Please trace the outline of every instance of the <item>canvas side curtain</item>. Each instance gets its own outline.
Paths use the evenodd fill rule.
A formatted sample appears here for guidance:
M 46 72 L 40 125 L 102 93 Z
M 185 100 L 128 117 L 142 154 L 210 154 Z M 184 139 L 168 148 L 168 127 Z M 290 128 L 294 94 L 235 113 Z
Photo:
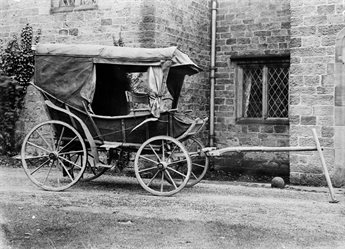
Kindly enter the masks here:
M 151 112 L 155 117 L 159 117 L 161 112 L 167 111 L 167 110 L 171 109 L 171 103 L 173 98 L 172 97 L 167 88 L 166 80 L 167 78 L 167 72 L 164 72 L 165 68 L 163 67 L 149 67 L 147 74 L 148 76 L 148 84 L 150 100 L 150 104 Z
M 35 69 L 36 67 L 35 78 L 35 84 L 50 94 L 64 102 L 82 110 L 84 98 L 90 103 L 92 100 L 95 88 L 95 72 L 92 58 L 81 58 L 61 56 L 36 56 Z

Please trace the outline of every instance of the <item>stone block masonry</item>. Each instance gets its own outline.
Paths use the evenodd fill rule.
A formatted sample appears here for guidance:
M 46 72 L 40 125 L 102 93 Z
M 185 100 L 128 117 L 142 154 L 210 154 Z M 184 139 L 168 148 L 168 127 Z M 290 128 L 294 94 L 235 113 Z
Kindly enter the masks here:
M 337 1 L 327 1 L 291 0 L 291 42 L 290 101 L 290 116 L 294 117 L 293 122 L 290 120 L 290 145 L 299 146 L 313 145 L 311 128 L 316 128 L 319 136 L 321 144 L 325 149 L 324 151 L 327 165 L 333 177 L 333 181 L 342 176 L 337 173 L 338 169 L 343 168 L 344 160 L 341 161 L 335 146 L 340 136 L 339 132 L 335 123 L 336 118 L 335 105 L 336 82 L 335 78 L 336 54 L 336 41 L 339 34 L 345 27 L 343 23 L 345 9 L 343 2 Z M 322 176 L 322 172 L 319 159 L 317 153 L 301 154 L 293 151 L 290 155 L 290 181 L 294 184 L 319 185 L 325 184 L 325 180 Z M 340 147 L 344 148 L 344 143 L 340 141 Z
M 219 5 L 217 17 L 217 53 L 216 64 L 217 68 L 215 92 L 215 124 L 216 136 L 215 140 L 218 147 L 237 146 L 288 146 L 289 142 L 289 128 L 287 124 L 252 123 L 239 123 L 236 119 L 237 105 L 239 100 L 236 92 L 238 87 L 236 80 L 236 63 L 232 62 L 232 58 L 247 57 L 253 57 L 261 58 L 270 55 L 289 55 L 290 51 L 290 0 L 284 0 L 265 1 L 257 0 L 252 1 L 246 0 L 240 1 L 234 0 L 219 0 Z M 245 171 L 250 172 L 261 171 L 270 172 L 276 174 L 280 172 L 286 176 L 286 172 L 290 172 L 288 163 L 289 157 L 289 153 L 246 153 L 241 160 L 234 159 L 234 163 L 221 166 L 224 170 L 227 166 L 233 170 L 237 169 L 243 173 Z M 236 159 L 236 154 L 232 156 Z

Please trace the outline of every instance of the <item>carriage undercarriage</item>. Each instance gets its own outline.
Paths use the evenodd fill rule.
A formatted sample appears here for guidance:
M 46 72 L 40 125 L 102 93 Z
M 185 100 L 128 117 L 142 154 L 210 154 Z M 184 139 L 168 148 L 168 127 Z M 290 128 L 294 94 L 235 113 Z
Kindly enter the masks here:
M 45 190 L 56 191 L 62 191 L 72 186 L 79 181 L 88 181 L 96 179 L 110 169 L 119 171 L 132 166 L 139 184 L 147 191 L 155 195 L 172 195 L 180 191 L 186 186 L 192 186 L 201 181 L 208 168 L 208 159 L 203 151 L 203 144 L 191 134 L 186 133 L 179 139 L 164 135 L 151 137 L 142 144 L 104 141 L 96 145 L 96 155 L 87 140 L 72 126 L 66 122 L 55 120 L 50 120 L 35 126 L 29 133 L 24 140 L 21 153 L 23 166 L 28 177 L 37 185 Z

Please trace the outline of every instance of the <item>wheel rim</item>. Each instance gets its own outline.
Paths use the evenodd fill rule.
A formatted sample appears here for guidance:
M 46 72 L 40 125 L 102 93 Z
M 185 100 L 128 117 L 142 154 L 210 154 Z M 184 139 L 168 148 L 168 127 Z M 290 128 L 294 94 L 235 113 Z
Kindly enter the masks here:
M 187 188 L 193 186 L 202 180 L 205 175 L 207 172 L 209 164 L 209 159 L 206 155 L 202 150 L 205 147 L 201 141 L 195 138 L 191 137 L 186 140 L 182 142 L 188 152 L 192 162 L 192 169 L 190 179 L 187 184 Z
M 94 180 L 104 174 L 109 168 L 101 167 L 96 167 L 94 157 L 91 152 L 90 150 L 88 153 L 88 159 L 87 161 L 85 170 L 83 175 L 81 179 L 83 181 L 89 181 Z M 98 151 L 98 155 L 107 153 L 103 151 L 102 151 Z M 100 163 L 105 164 L 107 163 L 101 160 L 100 159 Z
M 21 154 L 22 164 L 25 172 L 32 182 L 43 189 L 55 191 L 60 191 L 68 188 L 75 184 L 80 178 L 85 170 L 87 158 L 87 152 L 85 144 L 81 136 L 73 127 L 66 123 L 52 120 L 44 122 L 34 127 L 25 138 L 22 147 Z
M 173 138 L 165 136 L 158 136 L 150 139 L 143 143 L 136 154 L 134 166 L 136 176 L 138 181 L 143 188 L 154 195 L 167 196 L 172 195 L 182 190 L 187 183 L 189 179 L 191 171 L 191 161 L 185 146 L 177 140 Z

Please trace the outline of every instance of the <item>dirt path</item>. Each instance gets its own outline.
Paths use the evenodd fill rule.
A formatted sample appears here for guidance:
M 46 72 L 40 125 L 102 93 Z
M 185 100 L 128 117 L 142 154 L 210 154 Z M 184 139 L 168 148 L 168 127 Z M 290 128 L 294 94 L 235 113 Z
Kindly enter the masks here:
M 21 169 L 0 168 L 0 248 L 199 248 L 341 248 L 345 248 L 345 200 L 344 189 L 336 189 L 336 196 L 340 203 L 330 205 L 327 189 L 272 189 L 263 184 L 217 183 L 211 182 L 201 183 L 190 189 L 186 189 L 172 197 L 155 197 L 144 191 L 133 178 L 103 176 L 94 182 L 78 184 L 67 191 L 57 193 L 42 191 L 32 184 Z

